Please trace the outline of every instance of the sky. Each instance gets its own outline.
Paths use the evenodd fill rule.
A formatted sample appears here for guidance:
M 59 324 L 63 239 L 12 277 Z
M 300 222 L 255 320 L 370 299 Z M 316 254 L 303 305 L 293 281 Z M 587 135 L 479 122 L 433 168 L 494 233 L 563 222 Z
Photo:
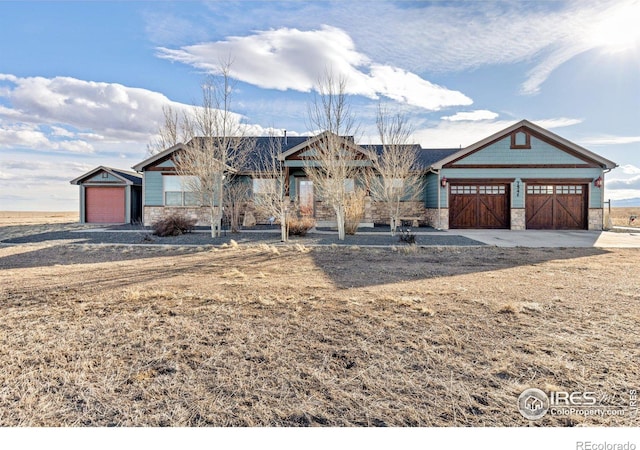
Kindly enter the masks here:
M 640 26 L 640 0 L 514 1 L 398 1 L 282 2 L 60 1 L 0 1 L 0 210 L 77 210 L 79 189 L 68 181 L 100 165 L 128 169 L 148 157 L 147 146 L 161 125 L 163 105 L 186 111 L 201 99 L 201 86 L 207 75 L 216 74 L 222 61 L 231 61 L 230 73 L 234 83 L 231 108 L 254 135 L 267 135 L 272 129 L 292 135 L 308 135 L 308 109 L 318 80 L 328 69 L 347 80 L 347 93 L 361 131 L 360 142 L 375 142 L 375 116 L 378 105 L 406 114 L 414 129 L 413 140 L 426 148 L 466 147 L 524 118 L 615 162 L 620 166 L 606 175 L 605 198 L 619 201 L 632 198 L 640 206 Z

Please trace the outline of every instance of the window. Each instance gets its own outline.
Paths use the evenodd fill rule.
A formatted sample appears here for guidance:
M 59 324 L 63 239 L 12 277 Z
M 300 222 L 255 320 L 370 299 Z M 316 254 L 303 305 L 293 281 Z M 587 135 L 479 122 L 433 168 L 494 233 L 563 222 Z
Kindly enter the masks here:
M 252 189 L 254 195 L 275 192 L 275 184 L 277 180 L 273 178 L 253 178 L 253 184 Z
M 109 175 L 107 172 L 102 172 L 102 177 L 103 179 L 107 179 Z
M 183 176 L 163 175 L 163 184 L 164 202 L 165 206 L 200 206 L 200 201 L 198 193 L 191 190 L 196 182 L 197 184 L 197 177 L 193 176 Z
M 491 185 L 489 186 L 478 186 L 479 192 L 481 194 L 497 195 L 501 195 L 505 194 L 506 190 L 504 185 L 499 186 L 495 185 Z
M 475 195 L 477 192 L 477 187 L 475 186 L 463 185 L 452 185 L 451 188 L 451 194 L 462 195 Z
M 582 194 L 582 186 L 580 185 L 563 185 L 561 186 L 556 186 L 556 193 L 559 194 Z
M 530 139 L 530 135 L 523 131 L 516 131 L 511 134 L 511 142 L 510 149 L 530 149 L 531 147 Z
M 451 185 L 451 194 L 462 195 L 473 195 L 477 194 L 488 195 L 503 195 L 506 193 L 506 189 L 504 185 L 480 185 L 476 186 L 472 185 Z
M 527 188 L 527 194 L 540 195 L 540 194 L 545 195 L 553 194 L 553 189 L 554 187 L 550 185 L 528 185 Z
M 352 193 L 355 192 L 355 184 L 354 179 L 345 179 L 344 182 L 345 191 L 348 193 Z

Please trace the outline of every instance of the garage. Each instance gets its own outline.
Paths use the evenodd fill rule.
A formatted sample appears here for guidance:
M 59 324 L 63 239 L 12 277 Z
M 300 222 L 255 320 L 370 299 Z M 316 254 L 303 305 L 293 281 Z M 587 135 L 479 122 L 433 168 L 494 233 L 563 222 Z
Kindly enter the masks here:
M 525 205 L 526 229 L 535 229 L 568 230 L 575 229 L 580 230 L 587 229 L 587 196 L 588 186 L 584 184 L 527 184 Z
M 490 183 L 451 183 L 449 197 L 449 227 L 457 229 L 506 229 L 510 227 L 509 188 L 509 183 L 494 184 Z
M 125 187 L 87 187 L 85 192 L 86 212 L 86 222 L 91 223 L 125 223 Z
M 142 177 L 136 173 L 103 166 L 99 166 L 91 171 L 71 181 L 71 183 L 80 186 L 80 223 L 133 223 L 141 220 L 142 200 Z

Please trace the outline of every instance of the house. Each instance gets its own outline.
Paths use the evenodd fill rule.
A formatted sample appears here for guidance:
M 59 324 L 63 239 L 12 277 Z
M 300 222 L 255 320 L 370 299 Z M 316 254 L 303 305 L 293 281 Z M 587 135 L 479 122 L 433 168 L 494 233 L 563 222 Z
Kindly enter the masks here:
M 80 186 L 80 223 L 132 223 L 141 221 L 142 203 L 142 176 L 137 173 L 103 166 L 99 166 L 75 179 L 69 183 Z
M 523 120 L 470 146 L 453 153 L 430 165 L 427 177 L 426 207 L 430 222 L 441 228 L 502 228 L 515 230 L 534 229 L 580 229 L 601 230 L 603 225 L 604 174 L 616 167 L 615 163 L 567 140 L 533 123 Z
M 422 223 L 441 229 L 469 228 L 538 229 L 602 229 L 604 174 L 614 168 L 616 164 L 533 123 L 523 120 L 466 148 L 435 149 L 415 148 L 424 180 L 424 190 L 419 201 L 407 202 L 405 206 L 406 215 L 419 218 Z M 186 189 L 176 171 L 175 155 L 186 148 L 185 144 L 178 144 L 137 164 L 133 170 L 142 174 L 143 221 L 147 225 L 172 210 L 196 217 L 203 223 L 207 223 L 208 211 L 199 205 L 198 199 Z M 304 169 L 314 163 L 314 147 L 320 136 L 255 138 L 255 159 L 275 141 L 280 150 L 280 160 L 284 167 L 284 183 L 286 194 L 300 209 L 314 216 L 319 224 L 329 224 L 334 219 L 333 212 L 321 201 Z M 381 146 L 357 144 L 352 137 L 341 137 L 343 149 L 353 155 L 353 163 L 366 168 L 381 150 Z M 363 225 L 389 222 L 381 206 L 367 196 Z M 234 169 L 244 181 L 252 183 L 255 193 L 260 190 L 260 174 L 250 165 Z M 363 181 L 352 180 L 353 187 Z

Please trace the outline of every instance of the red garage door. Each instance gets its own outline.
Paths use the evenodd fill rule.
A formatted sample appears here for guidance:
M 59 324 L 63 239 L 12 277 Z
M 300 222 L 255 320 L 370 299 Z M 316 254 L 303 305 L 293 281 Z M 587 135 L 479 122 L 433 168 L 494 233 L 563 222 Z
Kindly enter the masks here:
M 526 229 L 587 229 L 587 186 L 578 184 L 574 185 L 548 185 L 528 184 L 526 194 Z
M 93 223 L 125 223 L 125 187 L 86 187 L 85 194 L 86 216 L 86 222 Z
M 509 189 L 508 184 L 452 184 L 449 197 L 450 209 L 449 227 L 453 229 L 466 228 L 495 229 L 510 228 Z

